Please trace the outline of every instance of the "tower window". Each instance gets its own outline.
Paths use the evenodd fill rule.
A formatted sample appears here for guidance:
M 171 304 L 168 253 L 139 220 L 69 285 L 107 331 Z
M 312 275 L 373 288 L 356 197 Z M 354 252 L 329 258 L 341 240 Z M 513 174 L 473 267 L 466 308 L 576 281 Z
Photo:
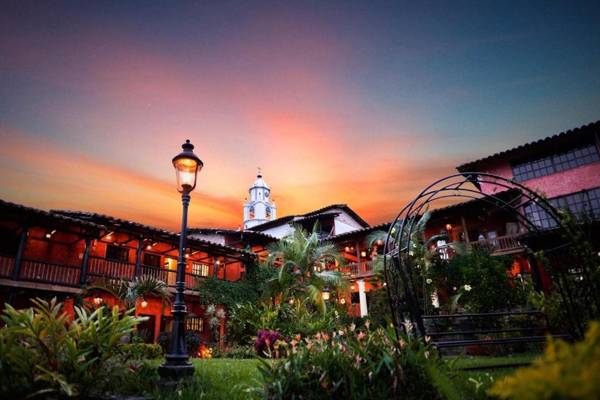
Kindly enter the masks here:
M 249 218 L 251 219 L 255 218 L 255 211 L 254 206 L 251 206 L 249 210 Z
M 271 209 L 270 207 L 266 207 L 266 216 L 267 220 L 269 218 L 271 218 Z

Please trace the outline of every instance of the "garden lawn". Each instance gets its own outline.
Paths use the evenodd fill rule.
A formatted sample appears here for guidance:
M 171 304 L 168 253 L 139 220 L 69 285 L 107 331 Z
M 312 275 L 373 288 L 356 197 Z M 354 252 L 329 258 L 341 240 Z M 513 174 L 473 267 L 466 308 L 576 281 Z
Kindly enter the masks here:
M 457 369 L 462 370 L 462 376 L 467 380 L 466 385 L 474 388 L 481 393 L 485 393 L 493 384 L 497 380 L 505 376 L 514 372 L 520 365 L 525 366 L 531 363 L 535 358 L 540 356 L 540 353 L 523 353 L 506 356 L 452 356 L 444 357 L 447 363 L 452 365 Z
M 523 353 L 519 354 L 515 354 L 506 356 L 448 356 L 443 358 L 457 369 L 468 369 L 492 367 L 500 367 L 505 366 L 508 368 L 514 368 L 518 366 L 530 364 L 535 358 L 540 356 L 540 353 Z
M 157 399 L 176 399 L 180 400 L 193 399 L 222 399 L 226 400 L 249 399 L 260 399 L 261 384 L 259 380 L 260 374 L 257 368 L 259 361 L 254 359 L 235 359 L 217 358 L 215 359 L 196 359 L 192 361 L 196 370 L 193 381 L 174 391 L 167 391 L 155 394 Z M 157 366 L 161 363 L 157 361 Z

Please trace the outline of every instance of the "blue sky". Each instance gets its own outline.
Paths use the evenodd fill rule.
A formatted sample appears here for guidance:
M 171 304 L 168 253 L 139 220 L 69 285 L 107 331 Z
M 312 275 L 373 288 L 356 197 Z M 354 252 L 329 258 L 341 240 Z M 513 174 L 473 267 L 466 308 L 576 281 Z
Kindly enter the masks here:
M 242 203 L 259 165 L 272 188 L 281 215 L 306 211 L 332 203 L 348 203 L 373 224 L 391 218 L 426 182 L 451 172 L 457 164 L 600 119 L 600 3 L 596 2 L 283 2 L 164 2 L 154 1 L 50 2 L 3 1 L 0 21 L 0 197 L 44 208 L 57 207 L 99 211 L 174 228 L 178 205 L 169 161 L 183 139 L 191 138 L 205 163 L 191 218 L 195 225 L 239 226 Z

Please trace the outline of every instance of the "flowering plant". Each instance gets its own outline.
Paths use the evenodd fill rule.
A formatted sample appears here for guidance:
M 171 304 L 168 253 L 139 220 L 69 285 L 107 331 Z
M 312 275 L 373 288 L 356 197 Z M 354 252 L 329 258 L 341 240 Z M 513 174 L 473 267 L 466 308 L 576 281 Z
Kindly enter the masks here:
M 381 398 L 437 399 L 441 397 L 440 392 L 436 385 L 442 375 L 440 371 L 443 366 L 434 350 L 428 344 L 409 336 L 404 336 L 398 341 L 392 328 L 371 330 L 367 327 L 358 329 L 354 326 L 330 332 L 321 332 L 309 337 L 295 337 L 290 342 L 290 350 L 286 361 L 263 360 L 259 366 L 264 382 L 263 395 L 267 398 L 356 399 Z
M 265 357 L 272 357 L 277 358 L 281 355 L 279 350 L 287 344 L 287 342 L 283 336 L 279 332 L 272 330 L 258 330 L 257 337 L 255 343 L 255 349 L 258 356 Z

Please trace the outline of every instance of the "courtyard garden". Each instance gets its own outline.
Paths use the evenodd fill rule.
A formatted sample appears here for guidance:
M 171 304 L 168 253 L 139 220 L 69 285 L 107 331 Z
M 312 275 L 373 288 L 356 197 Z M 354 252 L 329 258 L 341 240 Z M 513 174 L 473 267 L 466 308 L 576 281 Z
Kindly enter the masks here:
M 8 305 L 2 313 L 3 326 L 0 330 L 0 395 L 4 398 L 125 398 L 132 396 L 153 399 L 464 399 L 600 399 L 600 323 L 590 321 L 584 339 L 573 342 L 550 338 L 542 345 L 517 343 L 506 346 L 466 346 L 463 350 L 445 353 L 430 336 L 421 337 L 408 318 L 397 331 L 392 324 L 384 290 L 380 289 L 372 298 L 369 318 L 352 317 L 337 298 L 350 283 L 335 267 L 342 262 L 335 246 L 320 241 L 316 229 L 309 233 L 298 227 L 292 238 L 272 244 L 267 260 L 249 272 L 247 279 L 237 282 L 228 282 L 211 279 L 198 283 L 212 340 L 204 342 L 189 334 L 187 340 L 188 352 L 193 355 L 194 375 L 170 385 L 159 377 L 158 370 L 168 349 L 168 340 L 153 344 L 143 343 L 136 328 L 144 318 L 135 316 L 131 307 L 108 306 L 86 302 L 69 315 L 60 302 L 37 299 L 30 309 L 17 310 Z M 553 324 L 562 319 L 560 307 L 553 307 L 554 298 L 533 291 L 527 277 L 506 275 L 506 261 L 479 252 L 459 254 L 448 262 L 443 262 L 422 243 L 413 253 L 422 267 L 418 276 L 421 296 L 427 299 L 429 308 L 441 315 L 460 311 L 472 312 L 543 308 Z M 135 304 L 137 297 L 154 295 L 168 300 L 163 286 L 149 278 L 101 289 L 113 291 L 127 305 Z M 218 328 L 225 318 L 229 327 L 225 334 Z

